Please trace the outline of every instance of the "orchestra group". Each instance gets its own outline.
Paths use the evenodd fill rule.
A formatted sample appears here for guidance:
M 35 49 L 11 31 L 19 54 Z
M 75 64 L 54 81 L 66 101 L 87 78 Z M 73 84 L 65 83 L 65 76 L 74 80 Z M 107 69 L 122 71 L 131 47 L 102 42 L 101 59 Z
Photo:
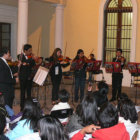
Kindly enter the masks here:
M 46 58 L 44 62 L 42 57 L 38 57 L 32 54 L 32 45 L 26 43 L 23 47 L 23 52 L 17 56 L 17 61 L 11 61 L 10 50 L 7 48 L 2 48 L 0 55 L 0 140 L 72 140 L 92 140 L 96 139 L 103 140 L 130 140 L 134 138 L 140 139 L 140 121 L 138 115 L 140 108 L 137 108 L 131 99 L 125 93 L 121 93 L 123 74 L 122 70 L 125 66 L 125 59 L 122 55 L 122 49 L 118 48 L 116 51 L 116 56 L 112 60 L 112 62 L 105 62 L 104 67 L 105 65 L 106 72 L 112 73 L 112 98 L 108 100 L 109 87 L 105 80 L 99 81 L 95 84 L 96 90 L 92 91 L 93 86 L 92 86 L 94 74 L 100 74 L 101 70 L 100 68 L 102 61 L 96 59 L 92 53 L 86 58 L 82 49 L 78 49 L 73 60 L 68 57 L 62 56 L 62 50 L 59 48 L 55 48 L 51 56 Z M 44 69 L 50 74 L 45 77 L 50 76 L 52 89 L 52 96 L 51 100 L 53 106 L 51 110 L 48 109 L 50 115 L 46 115 L 45 108 L 41 108 L 39 101 L 31 95 L 33 81 L 36 84 L 35 78 L 41 69 Z M 59 89 L 64 72 L 62 68 L 68 67 L 70 65 L 70 70 L 69 72 L 74 80 L 74 108 L 77 104 L 75 111 L 69 103 L 69 92 L 65 89 Z M 14 97 L 14 93 L 16 82 L 20 87 L 20 111 L 17 115 L 12 108 Z M 86 82 L 88 84 L 87 93 L 84 94 Z M 88 72 L 89 77 L 85 78 Z M 42 80 L 41 76 L 38 77 Z
M 22 53 L 17 56 L 18 60 L 18 63 L 13 62 L 9 61 L 11 58 L 10 54 L 10 50 L 7 48 L 3 48 L 0 54 L 0 92 L 4 94 L 5 103 L 11 107 L 12 109 L 12 106 L 14 98 L 14 87 L 16 83 L 20 83 L 20 104 L 21 110 L 23 110 L 24 102 L 27 92 L 27 98 L 31 98 L 31 94 L 32 82 L 35 73 L 39 67 L 39 66 L 43 66 L 47 68 L 49 68 L 49 73 L 51 78 L 52 86 L 52 103 L 53 105 L 57 103 L 58 101 L 58 93 L 61 82 L 63 72 L 62 71 L 62 67 L 66 67 L 70 65 L 70 70 L 73 71 L 75 79 L 74 86 L 75 87 L 74 92 L 74 100 L 75 102 L 82 101 L 84 96 L 84 92 L 86 80 L 86 74 L 88 70 L 89 76 L 88 82 L 92 82 L 92 76 L 94 72 L 93 67 L 96 67 L 95 62 L 98 61 L 94 58 L 94 54 L 91 53 L 89 59 L 84 55 L 84 51 L 81 49 L 78 50 L 74 59 L 72 61 L 70 58 L 62 56 L 62 51 L 60 48 L 56 48 L 51 56 L 45 59 L 47 61 L 45 62 L 44 62 L 42 57 L 37 57 L 32 54 L 32 46 L 29 44 L 25 44 L 23 48 L 23 53 Z M 125 59 L 122 55 L 122 51 L 121 49 L 117 49 L 116 53 L 116 57 L 115 58 L 114 57 L 112 62 L 119 62 L 121 67 L 121 71 L 117 72 L 112 72 L 112 96 L 111 101 L 113 101 L 120 96 L 122 84 L 122 80 L 123 76 L 122 69 L 123 68 L 125 63 Z M 12 65 L 17 66 L 17 70 L 15 71 L 12 70 Z M 80 89 L 80 97 L 78 93 Z

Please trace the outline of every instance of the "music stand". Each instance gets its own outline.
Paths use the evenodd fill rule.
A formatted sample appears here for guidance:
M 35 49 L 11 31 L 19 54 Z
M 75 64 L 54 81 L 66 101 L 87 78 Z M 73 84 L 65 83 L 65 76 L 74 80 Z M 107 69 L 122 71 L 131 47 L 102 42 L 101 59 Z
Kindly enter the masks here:
M 94 74 L 102 74 L 102 81 L 104 81 L 104 78 L 103 71 L 100 69 L 102 61 L 100 60 L 95 60 L 97 61 L 93 61 L 93 65 L 92 72 Z M 100 81 L 96 81 L 94 82 L 98 82 Z
M 48 75 L 49 71 L 50 70 L 44 67 L 40 66 L 37 71 L 33 79 L 33 82 L 37 84 L 38 86 L 37 96 L 37 100 L 39 100 L 39 89 L 42 85 L 42 88 L 44 85 L 45 89 L 45 93 L 44 100 L 45 98 L 43 105 L 42 109 L 43 107 L 44 109 L 44 107 L 49 110 L 46 103 L 46 88 L 47 84 L 46 83 L 46 79 Z
M 138 78 L 140 75 L 140 63 L 129 62 L 127 66 L 129 71 L 131 74 L 131 85 L 135 85 L 136 89 L 135 93 L 136 91 L 135 98 L 135 104 L 137 104 L 137 100 L 138 88 L 137 90 L 139 83 L 136 82 L 140 81 Z M 133 78 L 133 82 L 132 80 Z M 134 83 L 135 82 L 137 83 Z
M 119 62 L 106 62 L 105 65 L 105 69 L 107 73 L 120 73 L 122 71 L 121 67 L 121 63 Z

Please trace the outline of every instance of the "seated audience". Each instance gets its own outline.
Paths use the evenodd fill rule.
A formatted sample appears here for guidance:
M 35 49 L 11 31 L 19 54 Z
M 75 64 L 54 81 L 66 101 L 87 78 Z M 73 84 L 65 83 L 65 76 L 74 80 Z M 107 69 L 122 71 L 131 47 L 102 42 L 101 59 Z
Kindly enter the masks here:
M 130 138 L 131 140 L 133 136 L 136 131 L 138 131 L 138 135 L 137 138 L 140 139 L 140 125 L 137 124 L 138 116 L 137 111 L 136 113 L 135 105 L 130 99 L 126 98 L 120 98 L 120 100 L 118 102 L 118 108 L 120 115 L 119 120 L 122 124 L 123 122 L 130 136 Z
M 57 110 L 66 109 L 70 108 L 70 105 L 68 104 L 69 98 L 69 93 L 64 89 L 62 90 L 60 90 L 58 94 L 59 103 L 53 106 L 54 107 L 50 110 L 52 111 Z
M 100 106 L 102 105 L 107 102 L 108 102 L 107 93 L 108 95 L 109 88 L 107 84 L 104 82 L 102 81 L 98 83 L 97 86 L 97 91 L 93 93 L 94 95 L 94 97 L 96 101 L 98 107 L 102 107 Z
M 67 135 L 64 131 L 62 124 L 55 118 L 49 115 L 42 117 L 38 122 L 38 130 L 39 132 L 34 133 L 23 136 L 16 140 L 69 140 L 68 136 Z
M 23 114 L 21 119 L 17 124 L 17 125 L 13 130 L 6 134 L 7 136 L 10 140 L 14 140 L 22 136 L 35 132 L 38 130 L 37 127 L 37 123 L 41 116 L 41 111 L 39 110 L 41 110 L 38 106 L 37 108 L 37 104 L 32 101 L 32 99 L 28 100 L 26 100 L 23 111 Z
M 66 126 L 66 130 L 68 131 L 70 138 L 77 133 L 83 128 L 86 126 L 93 124 L 97 125 L 98 121 L 97 116 L 98 118 L 98 112 L 96 102 L 94 98 L 93 94 L 87 94 L 84 98 L 81 104 L 77 107 L 76 112 L 77 113 L 75 113 L 71 116 L 67 125 Z M 93 136 L 90 134 L 89 135 L 85 135 L 85 137 L 90 138 Z
M 39 134 L 41 138 L 41 140 L 69 140 L 68 136 L 67 135 L 64 131 L 62 124 L 57 119 L 52 117 L 48 115 L 49 116 L 45 116 L 39 120 L 38 124 L 39 132 L 40 132 Z
M 91 125 L 87 127 L 82 129 L 80 132 L 73 136 L 72 140 L 83 140 L 85 133 L 92 133 L 93 138 L 91 139 L 106 140 L 130 140 L 130 138 L 128 132 L 127 132 L 125 127 L 123 123 L 118 123 L 118 112 L 116 108 L 111 104 L 109 103 L 105 103 L 101 108 L 99 112 L 99 123 L 102 129 L 96 130 L 98 128 L 93 125 Z
M 64 111 L 66 109 L 70 109 L 71 108 L 68 102 L 69 100 L 69 93 L 64 89 L 60 91 L 59 91 L 58 95 L 59 103 L 53 106 L 52 110 L 51 111 L 51 112 L 56 111 L 60 111 L 61 113 L 61 110 L 64 110 L 62 112 L 66 113 Z M 62 123 L 67 123 L 68 121 L 68 117 L 64 118 L 59 117 L 61 118 L 59 118 L 58 116 L 59 121 Z M 57 114 L 56 115 L 57 117 Z
M 0 140 L 9 140 L 4 134 L 4 132 L 6 128 L 6 119 L 4 115 L 0 112 Z
M 5 105 L 4 97 L 2 93 L 0 93 L 0 112 L 2 112 L 5 117 L 12 117 L 14 114 L 13 108 L 12 110 L 8 105 Z

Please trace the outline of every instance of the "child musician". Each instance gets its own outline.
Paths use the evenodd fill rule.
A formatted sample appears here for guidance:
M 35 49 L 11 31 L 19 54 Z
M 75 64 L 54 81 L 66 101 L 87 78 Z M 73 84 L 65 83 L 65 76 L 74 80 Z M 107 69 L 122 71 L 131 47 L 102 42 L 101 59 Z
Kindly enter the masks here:
M 31 96 L 32 80 L 33 77 L 31 77 L 32 73 L 32 69 L 35 64 L 35 62 L 33 58 L 31 57 L 32 51 L 32 45 L 28 44 L 25 44 L 23 48 L 24 53 L 20 54 L 19 56 L 18 54 L 18 58 L 21 62 L 22 63 L 20 68 L 19 71 L 20 87 L 20 104 L 21 110 L 23 110 L 25 98 L 25 93 L 27 90 L 27 98 L 29 98 L 30 100 Z
M 122 83 L 123 74 L 122 71 L 120 72 L 116 72 L 118 73 L 113 72 L 112 75 L 112 97 L 110 101 L 113 101 L 117 99 L 115 98 L 119 98 L 121 93 Z M 122 53 L 122 49 L 120 49 L 118 48 L 116 52 L 116 56 L 117 57 L 113 58 L 113 62 L 120 62 L 121 64 L 121 68 L 123 68 L 125 63 L 125 59 L 122 55 L 121 57 Z
M 59 62 L 61 61 L 59 59 L 62 55 L 61 56 L 62 52 L 60 48 L 56 48 L 53 53 L 51 57 L 49 58 L 47 58 L 45 59 L 51 63 L 53 64 L 51 64 L 50 73 L 52 84 L 52 103 L 53 105 L 57 103 L 58 97 L 58 93 L 62 77 L 62 67 L 66 67 L 70 64 L 69 62 L 65 63 L 63 61 Z
M 74 70 L 75 80 L 75 99 L 74 97 L 75 102 L 78 102 L 79 96 L 78 97 L 79 87 L 80 89 L 80 102 L 81 102 L 84 96 L 85 83 L 86 79 L 86 70 L 85 70 L 87 65 L 86 61 L 87 59 L 84 55 L 84 51 L 81 49 L 80 48 L 77 52 L 77 54 L 73 61 L 73 62 L 75 61 L 79 67 L 78 67 Z

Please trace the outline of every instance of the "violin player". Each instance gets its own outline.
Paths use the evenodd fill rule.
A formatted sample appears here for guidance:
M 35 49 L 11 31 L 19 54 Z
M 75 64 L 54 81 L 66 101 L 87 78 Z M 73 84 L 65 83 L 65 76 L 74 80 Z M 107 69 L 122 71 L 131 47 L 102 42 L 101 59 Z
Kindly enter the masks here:
M 74 71 L 75 81 L 75 88 L 74 92 L 75 94 L 74 101 L 77 102 L 78 102 L 79 98 L 78 91 L 79 93 L 79 88 L 80 90 L 80 102 L 81 102 L 84 96 L 84 92 L 86 79 L 86 73 L 87 59 L 84 55 L 84 51 L 81 49 L 80 48 L 77 52 L 77 54 L 73 61 L 74 62 L 78 63 L 75 65 L 77 65 Z
M 118 48 L 116 51 L 116 56 L 117 57 L 113 58 L 113 62 L 119 62 L 121 65 L 121 72 L 116 72 L 118 73 L 114 72 L 112 74 L 112 97 L 110 101 L 113 101 L 120 97 L 121 93 L 122 83 L 123 76 L 122 69 L 124 67 L 125 63 L 125 59 L 122 55 L 122 49 Z
M 66 67 L 71 64 L 68 62 L 65 63 L 62 58 L 62 50 L 60 48 L 56 48 L 51 56 L 51 57 L 44 59 L 50 62 L 48 63 L 51 63 L 50 69 L 50 73 L 52 84 L 52 105 L 56 104 L 58 101 L 58 93 L 62 77 L 62 67 Z
M 4 96 L 4 98 L 5 104 L 12 108 L 14 97 L 14 85 L 19 82 L 19 80 L 17 76 L 16 78 L 17 73 L 16 72 L 14 76 L 10 67 L 7 62 L 8 59 L 9 61 L 10 57 L 10 52 L 8 48 L 2 48 L 1 52 L 0 53 L 0 91 Z
M 25 94 L 27 93 L 27 98 L 31 98 L 31 94 L 32 82 L 33 77 L 31 77 L 32 71 L 33 66 L 34 68 L 35 62 L 31 55 L 32 53 L 32 45 L 28 44 L 25 44 L 23 47 L 23 54 L 22 52 L 19 56 L 18 54 L 18 60 L 21 61 L 21 65 L 19 71 L 20 88 L 20 104 L 21 110 L 23 110 L 25 98 Z

